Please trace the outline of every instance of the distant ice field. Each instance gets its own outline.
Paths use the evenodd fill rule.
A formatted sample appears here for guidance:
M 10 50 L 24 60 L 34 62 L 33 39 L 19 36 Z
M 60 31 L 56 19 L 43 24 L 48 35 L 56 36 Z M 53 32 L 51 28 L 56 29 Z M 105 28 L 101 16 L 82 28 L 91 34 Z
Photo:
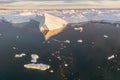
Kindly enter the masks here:
M 94 21 L 112 22 L 112 23 L 116 22 L 119 23 L 120 21 L 120 10 L 118 9 L 86 9 L 84 10 L 0 10 L 0 19 L 4 19 L 8 21 L 8 22 L 17 23 L 29 22 L 31 20 L 29 19 L 34 19 L 40 22 L 39 16 L 40 16 L 45 13 L 47 13 L 60 17 L 64 19 L 69 23 L 77 23 L 81 22 Z

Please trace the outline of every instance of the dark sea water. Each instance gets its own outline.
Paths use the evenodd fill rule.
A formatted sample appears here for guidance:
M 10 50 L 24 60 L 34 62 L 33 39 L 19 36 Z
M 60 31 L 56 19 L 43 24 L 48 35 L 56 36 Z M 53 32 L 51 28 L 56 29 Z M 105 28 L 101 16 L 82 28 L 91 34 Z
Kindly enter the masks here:
M 40 32 L 38 27 L 39 23 L 32 21 L 24 25 L 20 24 L 18 24 L 23 26 L 22 27 L 14 26 L 10 23 L 1 20 L 0 25 L 0 37 L 0 80 L 120 80 L 120 36 L 119 38 L 120 32 L 120 27 L 116 27 L 116 24 L 104 23 L 97 23 L 90 22 L 78 24 L 68 24 L 67 28 L 57 35 L 56 35 L 52 37 L 47 41 L 45 41 L 43 34 Z M 24 68 L 24 64 L 30 63 L 31 58 L 30 55 L 32 54 L 38 54 L 40 58 L 39 57 L 38 63 L 42 63 L 47 64 L 51 66 L 49 70 L 43 71 L 28 69 Z M 17 58 L 13 57 L 18 53 L 25 53 L 26 55 L 25 57 L 21 58 Z M 79 27 L 83 27 L 83 32 L 78 31 L 73 29 Z M 111 55 L 115 55 L 115 58 L 108 60 L 108 59 Z M 70 43 L 65 43 L 64 41 L 69 39 Z M 83 42 L 81 43 L 77 42 L 77 40 L 82 40 Z M 49 71 L 51 70 L 55 71 L 52 73 Z M 105 35 L 109 37 L 104 37 Z M 15 47 L 17 49 L 12 49 Z M 67 66 L 64 65 L 67 64 Z

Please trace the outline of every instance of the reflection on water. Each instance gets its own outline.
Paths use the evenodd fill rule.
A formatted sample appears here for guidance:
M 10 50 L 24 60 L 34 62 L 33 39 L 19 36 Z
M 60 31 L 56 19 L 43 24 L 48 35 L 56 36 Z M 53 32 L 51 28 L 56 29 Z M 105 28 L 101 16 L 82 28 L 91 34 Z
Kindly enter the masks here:
M 43 34 L 39 31 L 39 27 L 38 29 L 39 24 L 33 21 L 25 25 L 21 28 L 17 28 L 17 26 L 13 26 L 9 23 L 5 22 L 0 22 L 0 75 L 0 80 L 119 80 L 120 78 L 120 38 L 118 34 L 120 34 L 120 28 L 115 26 L 115 24 L 95 23 L 87 22 L 89 23 L 81 24 L 84 29 L 81 33 L 79 30 L 75 30 L 74 28 L 79 28 L 80 26 L 69 24 L 68 25 L 66 29 L 59 31 L 63 31 L 58 34 L 59 30 L 57 31 L 52 31 L 50 32 L 48 31 L 46 39 L 50 40 L 46 41 L 45 42 Z M 33 70 L 24 68 L 24 64 L 29 64 L 31 60 L 31 54 L 36 54 L 41 58 L 37 59 L 37 63 L 42 63 L 50 65 L 50 67 L 47 71 Z M 23 53 L 27 54 L 24 57 L 20 58 L 15 58 L 15 54 L 17 54 L 18 53 Z M 51 38 L 48 36 L 52 34 L 57 34 Z M 110 37 L 106 38 L 105 35 Z M 67 41 L 67 43 L 65 42 L 63 41 Z M 32 29 L 34 28 L 35 30 Z M 18 36 L 20 37 L 15 37 Z

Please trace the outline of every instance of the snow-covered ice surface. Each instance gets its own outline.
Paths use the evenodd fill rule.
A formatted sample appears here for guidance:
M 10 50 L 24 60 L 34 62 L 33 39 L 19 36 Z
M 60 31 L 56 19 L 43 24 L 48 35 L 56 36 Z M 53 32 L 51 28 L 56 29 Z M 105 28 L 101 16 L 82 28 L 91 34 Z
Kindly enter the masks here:
M 39 20 L 38 16 L 43 14 L 45 13 L 48 13 L 62 18 L 66 20 L 69 23 L 76 23 L 80 22 L 93 21 L 101 21 L 110 22 L 114 23 L 115 22 L 119 23 L 120 21 L 120 10 L 118 9 L 86 9 L 82 10 L 0 10 L 0 18 L 1 20 L 4 16 L 4 19 L 13 23 L 18 23 L 27 22 L 31 19 L 34 19 L 39 21 L 40 19 Z

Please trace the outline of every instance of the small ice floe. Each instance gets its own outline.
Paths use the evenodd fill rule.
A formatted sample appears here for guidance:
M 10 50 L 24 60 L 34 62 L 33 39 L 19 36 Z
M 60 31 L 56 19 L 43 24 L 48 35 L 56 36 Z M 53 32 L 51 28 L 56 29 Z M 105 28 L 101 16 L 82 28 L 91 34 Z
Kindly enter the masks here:
M 36 59 L 32 59 L 31 61 L 32 63 L 36 63 L 38 61 Z
M 36 63 L 38 64 L 32 63 L 28 63 L 30 64 L 25 64 L 24 67 L 30 69 L 34 69 L 44 71 L 50 68 L 50 65 L 45 64 L 41 63 Z
M 118 55 L 112 55 L 107 58 L 109 60 L 113 59 Z
M 77 40 L 78 43 L 82 43 L 84 41 L 82 40 Z
M 69 66 L 67 65 L 69 64 L 64 64 L 65 67 Z
M 13 51 L 14 50 L 18 49 L 16 47 L 12 47 Z
M 49 63 L 50 62 L 53 60 L 49 59 Z
M 100 69 L 102 67 L 99 66 L 96 68 Z
M 2 33 L 0 33 L 0 36 L 2 36 Z
M 108 38 L 110 36 L 104 35 L 104 38 Z
M 38 58 L 39 60 L 39 56 L 36 54 L 32 54 L 31 57 L 31 59 L 32 57 L 31 62 L 36 63 L 37 61 Z
M 19 39 L 19 36 L 17 34 L 16 39 Z
M 65 40 L 64 42 L 66 43 L 70 43 L 70 40 Z
M 61 60 L 63 59 L 59 56 L 55 57 L 59 60 Z
M 47 43 L 50 43 L 50 41 L 47 41 Z
M 116 27 L 120 27 L 120 25 L 118 24 L 116 24 Z
M 49 72 L 53 73 L 55 71 L 51 70 Z
M 74 28 L 74 30 L 80 30 L 78 31 L 83 32 L 83 27 L 78 27 L 80 28 Z
M 120 71 L 120 68 L 117 68 L 117 71 Z
M 15 58 L 21 58 L 27 55 L 24 53 L 20 53 L 22 54 L 15 54 Z
M 66 48 L 66 46 L 63 46 L 63 48 Z

